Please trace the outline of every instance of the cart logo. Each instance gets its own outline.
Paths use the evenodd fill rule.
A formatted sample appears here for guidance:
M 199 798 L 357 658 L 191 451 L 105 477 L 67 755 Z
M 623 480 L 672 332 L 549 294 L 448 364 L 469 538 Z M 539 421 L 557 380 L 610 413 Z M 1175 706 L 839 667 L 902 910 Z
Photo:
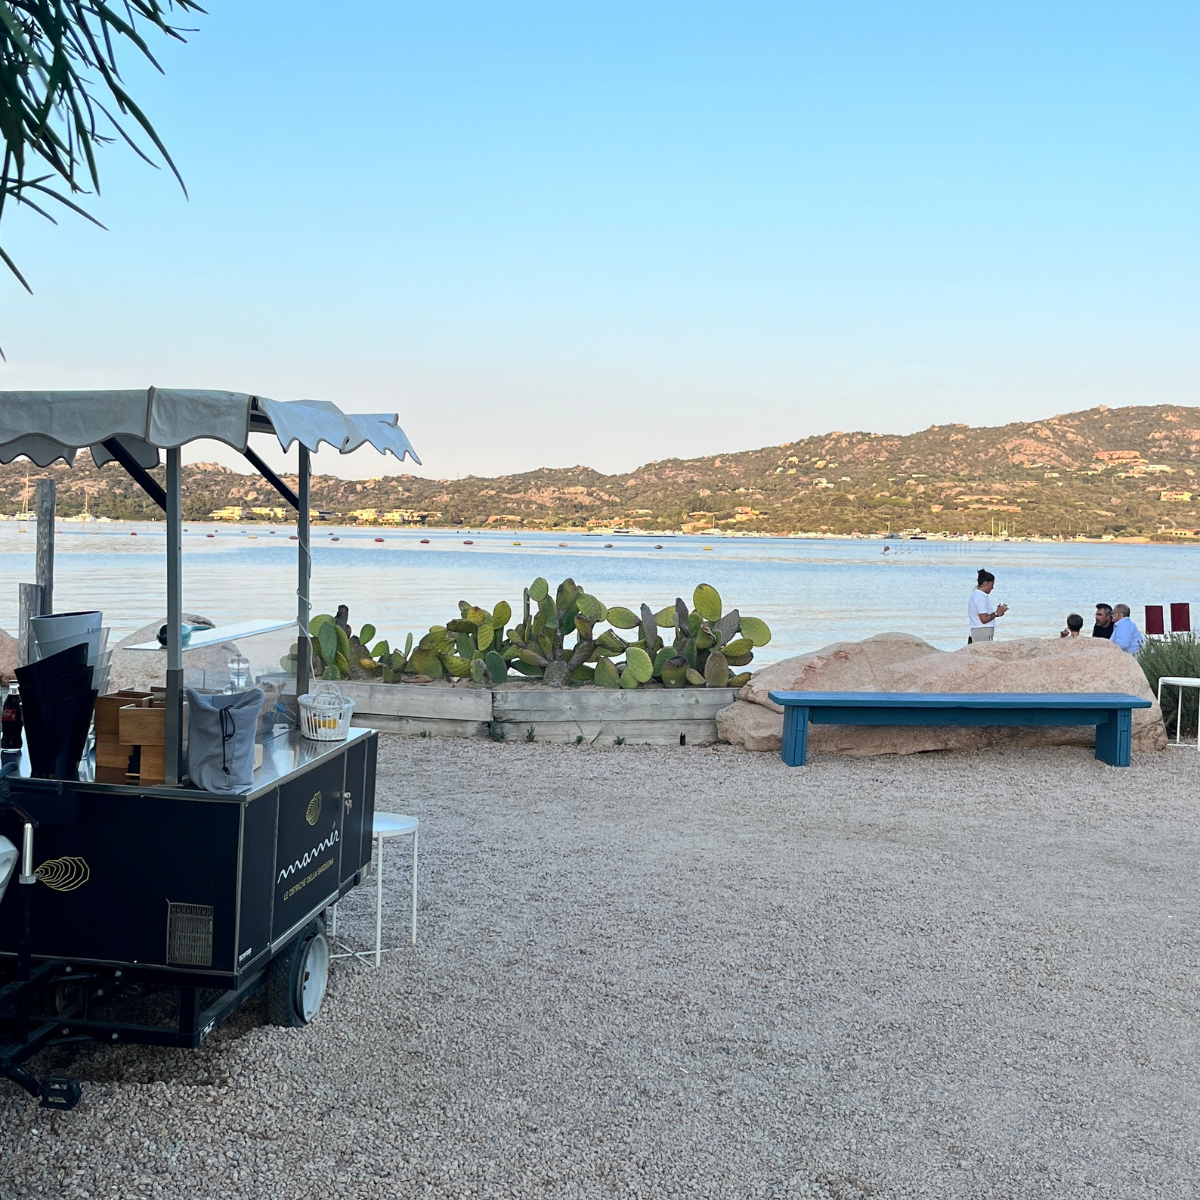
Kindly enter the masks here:
M 302 870 L 319 857 L 323 851 L 332 849 L 333 845 L 339 840 L 339 832 L 335 829 L 330 836 L 317 844 L 312 850 L 305 853 L 302 857 L 280 871 L 277 880 L 277 884 L 297 872 Z
M 61 892 L 71 892 L 90 880 L 90 870 L 84 858 L 71 856 L 48 860 L 36 868 L 34 873 L 38 879 L 52 889 Z
M 320 815 L 322 806 L 322 794 L 318 790 L 313 796 L 309 802 L 306 810 L 305 817 L 306 822 L 311 826 L 315 826 Z

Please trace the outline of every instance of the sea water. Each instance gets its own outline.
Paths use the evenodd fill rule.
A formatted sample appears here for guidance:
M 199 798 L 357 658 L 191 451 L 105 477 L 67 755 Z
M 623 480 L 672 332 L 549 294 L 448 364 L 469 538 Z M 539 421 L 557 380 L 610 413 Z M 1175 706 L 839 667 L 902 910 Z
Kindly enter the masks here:
M 1184 601 L 1197 605 L 1200 548 L 1159 544 L 906 541 L 679 536 L 577 535 L 313 526 L 312 612 L 331 612 L 345 602 L 355 629 L 368 620 L 394 645 L 457 616 L 459 599 L 490 608 L 504 599 L 519 613 L 523 588 L 540 575 L 554 585 L 567 575 L 605 603 L 637 609 L 643 601 L 657 611 L 705 581 L 718 589 L 726 605 L 769 622 L 774 639 L 755 656 L 760 664 L 843 640 L 859 639 L 885 631 L 907 631 L 947 650 L 966 643 L 966 604 L 980 566 L 997 575 L 992 600 L 1009 604 L 1009 613 L 997 623 L 997 637 L 1056 637 L 1070 611 L 1082 614 L 1089 632 L 1096 602 L 1128 603 L 1140 625 L 1143 605 Z M 54 610 L 102 609 L 114 641 L 165 614 L 165 526 L 161 523 L 97 524 L 61 522 L 56 531 Z M 192 524 L 184 533 L 184 608 L 219 623 L 287 617 L 296 611 L 297 545 L 288 526 Z M 19 583 L 34 581 L 35 524 L 0 521 L 0 627 L 16 632 Z M 249 652 L 256 667 L 276 660 L 295 636 L 285 632 L 256 639 Z

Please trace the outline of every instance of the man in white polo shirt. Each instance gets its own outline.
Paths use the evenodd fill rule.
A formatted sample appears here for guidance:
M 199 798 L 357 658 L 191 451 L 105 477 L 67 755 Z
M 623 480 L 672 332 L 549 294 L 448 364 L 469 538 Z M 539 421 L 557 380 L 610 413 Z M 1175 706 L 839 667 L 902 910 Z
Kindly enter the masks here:
M 994 586 L 995 578 L 988 570 L 980 569 L 977 578 L 977 587 L 972 593 L 968 603 L 969 631 L 968 644 L 994 640 L 994 622 L 1007 611 L 1007 605 L 1001 604 L 992 609 L 990 594 Z

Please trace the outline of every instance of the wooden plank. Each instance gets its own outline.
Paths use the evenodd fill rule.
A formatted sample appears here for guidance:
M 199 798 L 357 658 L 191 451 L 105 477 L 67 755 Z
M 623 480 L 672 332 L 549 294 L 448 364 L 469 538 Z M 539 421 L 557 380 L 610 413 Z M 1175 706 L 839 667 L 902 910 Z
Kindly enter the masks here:
M 164 746 L 166 737 L 166 709 L 162 707 L 145 707 L 128 704 L 119 709 L 119 740 L 122 745 Z
M 492 718 L 492 692 L 485 688 L 460 688 L 413 684 L 387 684 L 356 681 L 348 681 L 337 684 L 344 696 L 355 700 L 355 718 L 367 714 L 424 719 L 461 720 L 475 722 L 489 722 Z
M 529 741 L 529 730 L 533 730 L 533 742 L 575 743 L 582 736 L 583 744 L 612 745 L 619 736 L 628 745 L 644 745 L 679 746 L 681 735 L 686 745 L 712 744 L 718 740 L 715 720 L 653 720 L 634 719 L 606 721 L 514 721 L 496 722 L 493 727 L 502 730 L 505 741 Z
M 36 583 L 41 589 L 41 616 L 53 613 L 53 597 L 56 501 L 56 485 L 53 479 L 40 479 L 36 486 L 36 514 L 37 520 L 36 543 Z
M 19 583 L 18 587 L 19 597 L 18 651 L 19 657 L 19 665 L 25 666 L 37 661 L 38 656 L 30 618 L 42 615 L 42 590 L 38 584 Z
M 449 720 L 433 718 L 415 718 L 382 714 L 360 714 L 356 711 L 351 720 L 352 727 L 377 729 L 381 731 L 413 736 L 427 735 L 433 737 L 462 738 L 486 738 L 490 736 L 490 723 L 465 720 Z
M 557 689 L 499 688 L 494 691 L 493 718 L 502 721 L 590 721 L 594 722 L 647 720 L 660 721 L 715 720 L 716 713 L 736 700 L 739 689 L 728 688 L 712 689 L 698 687 L 685 689 L 638 689 L 629 691 L 599 688 Z

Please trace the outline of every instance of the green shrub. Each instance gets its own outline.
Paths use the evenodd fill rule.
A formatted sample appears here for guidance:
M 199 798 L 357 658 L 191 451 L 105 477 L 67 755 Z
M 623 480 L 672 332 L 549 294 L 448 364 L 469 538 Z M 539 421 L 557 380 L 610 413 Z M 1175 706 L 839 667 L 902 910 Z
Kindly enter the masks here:
M 1168 676 L 1200 678 L 1200 637 L 1192 633 L 1172 633 L 1166 637 L 1147 637 L 1137 656 L 1153 691 L 1157 694 L 1159 679 Z M 1196 736 L 1198 712 L 1197 706 L 1198 694 L 1196 689 L 1183 689 L 1181 736 Z M 1180 689 L 1168 686 L 1163 696 L 1162 708 L 1164 722 L 1169 733 L 1173 739 Z

